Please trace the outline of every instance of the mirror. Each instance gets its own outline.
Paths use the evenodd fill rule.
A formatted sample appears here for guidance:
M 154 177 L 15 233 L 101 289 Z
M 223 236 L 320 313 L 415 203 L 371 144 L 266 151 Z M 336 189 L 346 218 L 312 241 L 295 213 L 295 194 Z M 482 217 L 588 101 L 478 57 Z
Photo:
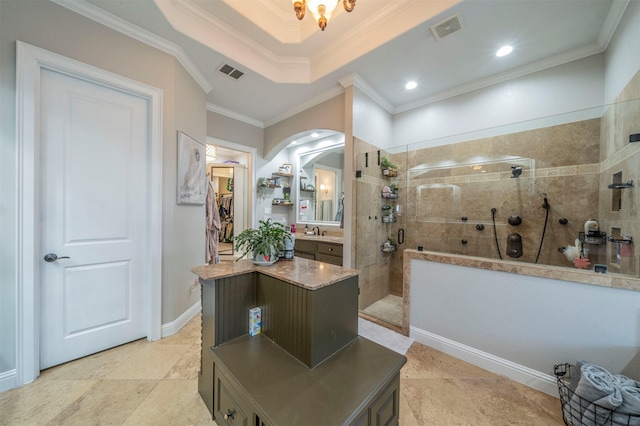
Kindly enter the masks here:
M 299 175 L 299 182 L 297 190 L 296 217 L 296 222 L 300 223 L 332 225 L 339 226 L 342 218 L 344 195 L 343 181 L 344 159 L 344 135 L 337 133 L 331 137 L 296 148 L 297 168 Z

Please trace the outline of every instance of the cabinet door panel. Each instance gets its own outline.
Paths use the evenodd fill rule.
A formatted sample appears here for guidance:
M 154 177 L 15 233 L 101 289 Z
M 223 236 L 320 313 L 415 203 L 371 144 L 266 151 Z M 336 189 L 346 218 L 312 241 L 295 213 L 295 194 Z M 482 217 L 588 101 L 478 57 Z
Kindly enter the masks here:
M 342 266 L 342 257 L 340 257 L 329 255 L 318 253 L 316 256 L 316 260 L 323 262 L 332 264 L 340 266 Z
M 248 426 L 248 418 L 246 414 L 250 408 L 240 405 L 241 399 L 234 390 L 232 386 L 220 372 L 218 369 L 216 369 L 214 381 L 215 381 L 214 401 L 215 415 L 215 420 L 218 425 L 237 426 Z
M 315 254 L 311 253 L 307 253 L 295 251 L 295 256 L 308 259 L 315 260 Z
M 376 426 L 385 425 L 399 425 L 399 377 L 392 381 L 371 406 L 371 424 Z
M 318 243 L 318 247 L 317 252 L 320 253 L 341 257 L 343 254 L 343 246 L 344 245 L 340 244 Z

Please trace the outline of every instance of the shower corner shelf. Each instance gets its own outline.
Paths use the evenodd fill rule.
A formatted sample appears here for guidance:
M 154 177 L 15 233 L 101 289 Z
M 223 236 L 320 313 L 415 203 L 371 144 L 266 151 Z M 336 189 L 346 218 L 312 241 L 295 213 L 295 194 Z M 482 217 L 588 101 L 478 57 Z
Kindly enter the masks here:
M 386 215 L 384 215 L 380 217 L 382 218 L 382 223 L 396 223 L 397 219 L 395 216 Z
M 613 183 L 608 185 L 608 188 L 611 189 L 624 189 L 633 187 L 633 180 L 630 180 L 624 183 Z
M 579 233 L 579 240 L 584 243 L 592 245 L 601 245 L 606 243 L 607 239 L 607 235 L 605 232 L 597 231 L 586 235 L 582 232 Z
M 611 242 L 623 244 L 633 244 L 633 242 L 632 237 L 626 237 L 628 236 L 622 237 L 617 237 L 609 236 L 608 239 L 609 242 Z
M 396 193 L 388 193 L 382 192 L 381 194 L 382 198 L 387 199 L 396 199 L 398 198 L 398 194 Z

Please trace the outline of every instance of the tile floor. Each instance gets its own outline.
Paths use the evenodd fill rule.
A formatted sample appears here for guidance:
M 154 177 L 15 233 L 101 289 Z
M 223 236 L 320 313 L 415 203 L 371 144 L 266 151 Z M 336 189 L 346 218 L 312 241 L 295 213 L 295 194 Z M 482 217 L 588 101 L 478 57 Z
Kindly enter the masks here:
M 0 394 L 0 425 L 180 425 L 215 425 L 197 391 L 197 377 L 199 366 L 200 316 L 197 316 L 175 335 L 156 342 L 141 340 L 45 370 L 35 382 Z M 415 342 L 407 353 L 408 361 L 401 372 L 401 425 L 562 425 L 560 404 L 557 399 L 443 354 Z
M 402 326 L 402 317 L 403 301 L 402 297 L 389 294 L 365 308 L 362 312 L 373 317 L 397 326 Z

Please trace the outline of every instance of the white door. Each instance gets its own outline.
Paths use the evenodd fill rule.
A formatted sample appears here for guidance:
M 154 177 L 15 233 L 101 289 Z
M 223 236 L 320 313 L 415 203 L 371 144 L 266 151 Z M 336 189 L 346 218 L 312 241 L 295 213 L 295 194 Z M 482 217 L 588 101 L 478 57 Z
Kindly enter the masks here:
M 41 76 L 40 144 L 39 168 L 40 226 L 40 300 L 41 310 L 40 341 L 40 369 L 46 368 L 146 336 L 146 306 L 145 297 L 149 279 L 147 272 L 148 195 L 148 152 L 149 148 L 147 100 L 127 93 L 44 69 Z M 53 261 L 44 259 L 47 254 L 58 255 L 58 260 Z

